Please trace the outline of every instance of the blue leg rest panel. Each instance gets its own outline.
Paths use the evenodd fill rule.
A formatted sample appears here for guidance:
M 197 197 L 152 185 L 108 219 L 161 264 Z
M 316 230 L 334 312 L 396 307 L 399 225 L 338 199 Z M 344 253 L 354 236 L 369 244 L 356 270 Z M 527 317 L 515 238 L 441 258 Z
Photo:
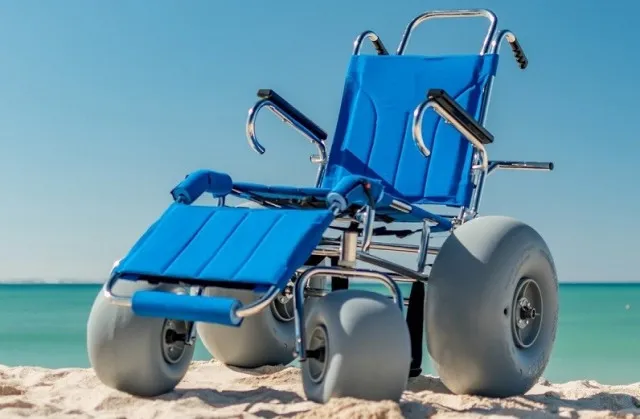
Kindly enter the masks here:
M 333 214 L 328 210 L 255 209 L 222 207 L 190 206 L 176 203 L 170 206 L 160 219 L 147 231 L 120 263 L 114 273 L 120 277 L 129 278 L 140 276 L 164 277 L 177 279 L 222 282 L 262 289 L 271 286 L 283 288 L 298 268 L 302 266 L 320 241 L 324 232 L 334 219 Z

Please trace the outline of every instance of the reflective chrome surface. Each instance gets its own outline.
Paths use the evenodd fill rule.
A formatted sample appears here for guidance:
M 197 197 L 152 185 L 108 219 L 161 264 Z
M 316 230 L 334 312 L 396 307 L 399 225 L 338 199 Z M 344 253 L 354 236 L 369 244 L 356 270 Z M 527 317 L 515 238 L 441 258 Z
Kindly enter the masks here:
M 410 36 L 417 26 L 430 19 L 447 18 L 460 18 L 483 17 L 489 20 L 489 27 L 479 54 L 484 54 L 487 52 L 489 45 L 495 34 L 497 23 L 497 17 L 492 11 L 485 9 L 470 9 L 468 10 L 443 10 L 426 12 L 413 19 L 406 28 L 396 52 L 398 55 L 402 55 L 406 48 Z
M 256 314 L 260 312 L 269 306 L 273 300 L 277 297 L 280 292 L 277 287 L 272 287 L 257 300 L 253 302 L 240 307 L 236 310 L 235 315 L 241 318 L 245 318 Z
M 284 122 L 293 127 L 312 142 L 316 147 L 318 151 L 318 155 L 312 155 L 310 159 L 311 162 L 319 165 L 316 181 L 316 186 L 318 186 L 324 173 L 327 160 L 326 146 L 322 140 L 302 125 L 297 122 L 294 118 L 285 111 L 279 107 L 269 99 L 262 99 L 255 104 L 249 111 L 246 126 L 246 136 L 252 149 L 262 155 L 266 150 L 262 145 L 257 138 L 255 130 L 255 124 L 258 113 L 262 108 L 266 106 Z
M 359 250 L 357 254 L 358 259 L 362 261 L 383 269 L 385 269 L 416 281 L 427 282 L 428 280 L 428 275 L 418 272 L 399 264 Z
M 417 271 L 420 273 L 424 272 L 426 265 L 428 252 L 428 248 L 430 237 L 430 228 L 429 224 L 425 221 L 422 228 L 421 235 L 417 264 Z
M 554 164 L 551 162 L 536 162 L 514 161 L 489 161 L 488 175 L 489 174 L 498 169 L 517 170 L 533 170 L 550 171 L 554 169 Z
M 272 287 L 257 300 L 253 302 L 240 307 L 233 313 L 230 315 L 245 318 L 254 315 L 258 313 L 270 305 L 272 301 L 276 298 L 279 293 L 278 288 Z M 118 280 L 117 275 L 112 275 L 103 288 L 103 292 L 106 299 L 111 303 L 120 306 L 127 307 L 131 307 L 131 297 L 120 296 L 113 293 L 112 288 Z M 200 288 L 197 295 L 199 295 L 202 291 Z
M 446 111 L 438 104 L 434 101 L 428 99 L 422 103 L 414 110 L 412 130 L 414 141 L 424 156 L 428 158 L 431 153 L 424 141 L 422 130 L 423 119 L 426 111 L 431 108 L 435 111 L 445 120 L 452 124 L 476 149 L 482 157 L 479 165 L 474 165 L 472 169 L 480 169 L 484 171 L 488 170 L 488 157 L 487 152 L 483 144 L 467 129 L 452 118 L 448 117 Z
M 506 40 L 509 42 L 513 42 L 517 39 L 515 35 L 512 31 L 504 29 L 500 32 L 492 41 L 490 45 L 489 52 L 490 54 L 494 54 L 499 53 L 500 48 L 503 41 Z
M 375 250 L 392 251 L 406 253 L 419 253 L 420 250 L 419 246 L 410 244 L 394 243 L 375 242 L 371 241 L 370 250 Z M 315 250 L 322 251 L 326 250 L 330 252 L 330 249 L 325 249 L 324 246 L 330 246 L 332 247 L 340 245 L 340 239 L 324 238 L 320 243 L 320 247 Z M 428 247 L 428 253 L 434 255 L 438 253 L 440 247 Z M 359 240 L 358 246 L 362 247 L 362 243 Z M 338 254 L 332 253 L 329 255 L 336 255 Z
M 353 55 L 358 55 L 362 47 L 362 43 L 363 43 L 365 39 L 369 39 L 375 45 L 377 42 L 382 47 L 384 51 L 388 54 L 378 35 L 373 31 L 369 30 L 362 33 L 358 36 L 354 42 Z
M 304 301 L 305 289 L 312 278 L 318 276 L 345 277 L 343 278 L 354 277 L 372 279 L 382 282 L 389 290 L 400 310 L 403 310 L 404 302 L 401 291 L 397 284 L 387 275 L 381 272 L 366 270 L 356 270 L 333 267 L 314 267 L 305 271 L 295 284 L 294 289 L 295 322 L 296 340 L 295 354 L 301 362 L 306 361 L 306 357 L 304 321 Z

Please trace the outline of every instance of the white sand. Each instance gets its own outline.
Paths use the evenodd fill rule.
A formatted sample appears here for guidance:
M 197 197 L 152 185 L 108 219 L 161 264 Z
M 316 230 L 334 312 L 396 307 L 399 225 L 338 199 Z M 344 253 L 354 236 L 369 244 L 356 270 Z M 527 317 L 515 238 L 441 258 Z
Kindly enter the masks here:
M 233 370 L 215 362 L 194 362 L 185 379 L 174 392 L 154 399 L 137 398 L 108 388 L 100 383 L 90 369 L 48 369 L 33 367 L 0 367 L 0 418 L 5 419 L 17 417 L 41 418 L 128 418 L 143 419 L 206 418 L 275 417 L 334 418 L 469 417 L 492 415 L 503 417 L 640 417 L 640 383 L 623 386 L 605 386 L 592 381 L 576 381 L 564 384 L 551 384 L 542 380 L 527 396 L 502 399 L 450 395 L 437 378 L 425 376 L 412 380 L 400 403 L 389 402 L 368 402 L 352 399 L 333 399 L 324 406 L 304 400 L 298 369 L 294 368 L 264 368 L 257 370 Z

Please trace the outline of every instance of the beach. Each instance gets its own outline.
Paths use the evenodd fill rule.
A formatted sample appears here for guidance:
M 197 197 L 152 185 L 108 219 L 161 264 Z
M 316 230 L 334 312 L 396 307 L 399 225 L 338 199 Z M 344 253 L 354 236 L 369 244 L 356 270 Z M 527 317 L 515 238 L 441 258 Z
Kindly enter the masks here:
M 608 284 L 574 285 L 560 284 L 561 312 L 558 335 L 550 363 L 543 375 L 550 382 L 543 380 L 526 395 L 502 400 L 449 394 L 437 378 L 425 347 L 423 354 L 424 375 L 411 381 L 400 403 L 386 402 L 368 402 L 350 399 L 332 399 L 327 405 L 319 405 L 305 400 L 296 363 L 286 367 L 272 367 L 247 371 L 233 370 L 213 361 L 201 342 L 197 342 L 194 361 L 187 375 L 174 392 L 154 399 L 135 398 L 102 385 L 89 367 L 86 349 L 86 323 L 91 304 L 101 285 L 0 285 L 0 297 L 6 328 L 0 347 L 0 418 L 28 417 L 73 418 L 176 418 L 301 417 L 374 418 L 475 417 L 488 415 L 510 417 L 640 417 L 640 336 L 637 332 L 640 321 L 640 284 L 618 285 Z
M 214 361 L 195 361 L 184 379 L 175 391 L 159 397 L 146 399 L 134 397 L 102 385 L 91 369 L 77 368 L 49 369 L 38 367 L 14 367 L 0 366 L 0 417 L 5 419 L 25 417 L 36 418 L 134 418 L 138 419 L 287 417 L 310 418 L 382 418 L 475 417 L 485 416 L 546 418 L 557 417 L 577 418 L 640 417 L 640 383 L 615 386 L 604 385 L 588 380 L 554 384 L 541 380 L 527 395 L 502 399 L 451 395 L 436 377 L 424 375 L 411 380 L 400 403 L 389 401 L 372 402 L 348 398 L 335 398 L 323 405 L 305 400 L 298 369 L 294 367 L 265 367 L 253 370 L 232 369 Z

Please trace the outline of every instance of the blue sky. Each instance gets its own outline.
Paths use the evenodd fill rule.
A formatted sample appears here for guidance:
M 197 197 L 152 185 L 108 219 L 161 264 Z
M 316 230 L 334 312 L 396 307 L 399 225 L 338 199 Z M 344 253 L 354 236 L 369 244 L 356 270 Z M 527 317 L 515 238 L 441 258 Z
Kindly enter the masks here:
M 273 88 L 332 134 L 353 39 L 366 28 L 377 31 L 390 50 L 395 48 L 408 21 L 421 12 L 435 9 L 487 7 L 498 13 L 500 27 L 515 30 L 531 62 L 528 70 L 520 72 L 505 47 L 486 124 L 497 137 L 489 152 L 494 159 L 553 160 L 557 169 L 552 173 L 498 172 L 489 178 L 481 209 L 483 214 L 505 214 L 519 218 L 537 228 L 551 247 L 562 281 L 611 281 L 640 279 L 635 269 L 640 229 L 633 216 L 640 211 L 639 187 L 634 186 L 640 154 L 637 98 L 640 82 L 637 78 L 640 3 L 583 1 L 558 1 L 548 8 L 541 2 L 507 1 L 439 1 L 325 0 L 320 2 L 284 0 L 270 2 L 218 0 L 131 2 L 121 0 L 98 2 L 67 0 L 63 2 L 0 1 L 0 192 L 0 278 L 104 278 L 116 258 L 120 258 L 170 202 L 169 190 L 191 170 L 207 168 L 230 172 L 234 178 L 259 182 L 311 185 L 316 169 L 307 159 L 313 148 L 296 133 L 265 114 L 258 123 L 268 153 L 260 157 L 248 147 L 244 134 L 246 114 L 259 88 Z M 418 29 L 408 48 L 408 53 L 476 52 L 480 46 L 485 20 L 433 22 Z

